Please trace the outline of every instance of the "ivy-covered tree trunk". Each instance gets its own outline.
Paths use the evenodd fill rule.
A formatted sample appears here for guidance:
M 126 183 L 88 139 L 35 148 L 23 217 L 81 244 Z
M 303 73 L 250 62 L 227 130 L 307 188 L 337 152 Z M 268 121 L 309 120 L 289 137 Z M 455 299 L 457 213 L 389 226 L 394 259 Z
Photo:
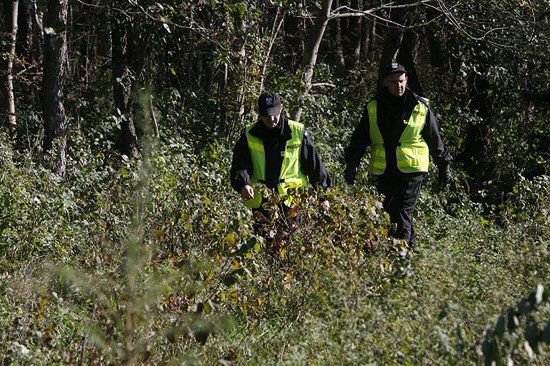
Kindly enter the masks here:
M 55 165 L 55 169 L 60 176 L 65 177 L 66 171 L 67 129 L 67 120 L 65 112 L 63 87 L 66 73 L 67 53 L 67 46 L 66 31 L 68 2 L 63 0 L 49 0 L 44 27 L 45 27 L 43 71 L 43 83 L 42 87 L 43 103 L 43 112 L 45 132 L 43 147 L 45 151 L 49 151 L 56 143 L 57 149 L 57 159 Z

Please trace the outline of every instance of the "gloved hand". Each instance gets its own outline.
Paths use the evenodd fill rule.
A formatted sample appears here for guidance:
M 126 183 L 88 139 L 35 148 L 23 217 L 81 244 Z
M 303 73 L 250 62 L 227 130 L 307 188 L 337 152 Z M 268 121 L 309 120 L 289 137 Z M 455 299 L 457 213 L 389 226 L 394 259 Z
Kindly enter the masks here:
M 241 190 L 240 194 L 243 200 L 249 200 L 253 198 L 254 196 L 254 191 L 253 187 L 249 185 L 245 185 Z
M 350 185 L 354 185 L 355 181 L 356 173 L 356 168 L 354 167 L 347 166 L 344 172 L 344 178 L 346 182 Z
M 438 182 L 441 187 L 445 187 L 451 182 L 452 176 L 452 175 L 449 164 L 443 164 L 445 165 L 440 165 L 438 168 Z

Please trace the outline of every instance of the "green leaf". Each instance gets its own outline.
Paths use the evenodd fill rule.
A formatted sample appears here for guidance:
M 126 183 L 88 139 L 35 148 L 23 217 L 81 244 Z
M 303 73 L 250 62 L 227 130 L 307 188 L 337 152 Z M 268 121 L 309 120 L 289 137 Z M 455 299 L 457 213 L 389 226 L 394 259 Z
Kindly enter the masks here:
M 237 240 L 236 236 L 234 232 L 230 232 L 230 233 L 226 235 L 225 240 L 225 242 L 231 246 L 233 246 L 236 244 Z
M 243 3 L 241 3 L 238 8 L 240 15 L 242 15 L 246 13 L 247 9 L 246 5 Z

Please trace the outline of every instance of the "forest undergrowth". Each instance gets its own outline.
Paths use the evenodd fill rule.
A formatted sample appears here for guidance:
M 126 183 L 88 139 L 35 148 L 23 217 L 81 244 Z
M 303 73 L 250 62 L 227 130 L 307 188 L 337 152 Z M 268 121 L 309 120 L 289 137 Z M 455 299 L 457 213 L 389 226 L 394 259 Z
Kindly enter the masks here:
M 30 155 L 18 152 L 2 137 L 0 165 L 1 218 L 0 357 L 5 364 L 182 364 L 430 364 L 476 364 L 498 362 L 548 364 L 549 311 L 548 296 L 548 177 L 521 182 L 500 210 L 487 214 L 487 207 L 469 200 L 458 178 L 452 189 L 441 191 L 429 178 L 418 203 L 416 222 L 420 236 L 415 249 L 387 236 L 389 221 L 365 172 L 355 188 L 340 184 L 337 145 L 325 153 L 336 184 L 330 192 L 297 191 L 303 224 L 285 231 L 273 229 L 271 239 L 254 235 L 250 216 L 228 184 L 227 175 L 231 154 L 229 143 L 216 139 L 198 146 L 176 136 L 153 142 L 138 161 L 104 151 L 92 153 L 81 148 L 72 162 L 80 167 L 64 183 Z M 332 206 L 327 213 L 319 208 L 319 196 L 326 194 Z M 328 146 L 321 135 L 318 146 Z

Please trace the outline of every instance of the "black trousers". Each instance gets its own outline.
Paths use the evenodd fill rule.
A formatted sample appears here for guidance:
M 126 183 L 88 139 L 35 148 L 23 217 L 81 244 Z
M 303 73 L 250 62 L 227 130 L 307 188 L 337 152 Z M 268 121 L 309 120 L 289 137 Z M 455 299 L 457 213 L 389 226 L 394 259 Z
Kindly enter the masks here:
M 420 191 L 423 179 L 423 173 L 411 173 L 409 174 L 396 172 L 392 174 L 384 174 L 378 177 L 378 189 L 385 197 L 383 204 L 384 209 L 389 214 L 391 222 L 397 226 L 390 231 L 390 235 L 396 238 L 407 240 L 410 246 L 414 246 L 416 241 L 416 234 L 413 224 L 413 214 Z

